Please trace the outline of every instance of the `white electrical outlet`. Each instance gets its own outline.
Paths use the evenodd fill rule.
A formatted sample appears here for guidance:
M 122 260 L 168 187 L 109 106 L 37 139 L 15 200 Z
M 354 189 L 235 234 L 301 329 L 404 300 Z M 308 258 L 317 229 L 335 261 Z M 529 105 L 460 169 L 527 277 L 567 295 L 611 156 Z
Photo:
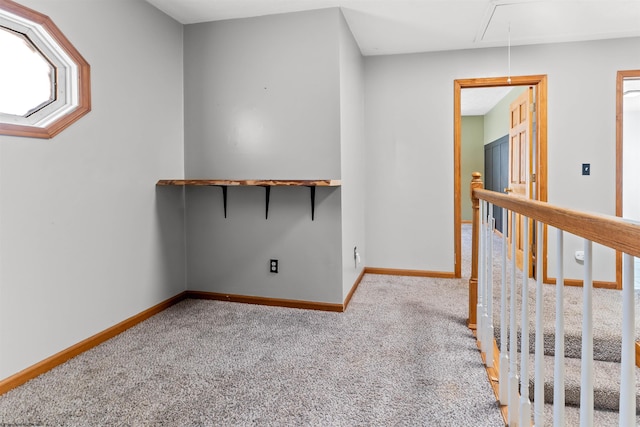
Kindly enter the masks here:
M 584 262 L 584 251 L 576 251 L 575 253 L 575 257 L 576 261 L 580 262 Z

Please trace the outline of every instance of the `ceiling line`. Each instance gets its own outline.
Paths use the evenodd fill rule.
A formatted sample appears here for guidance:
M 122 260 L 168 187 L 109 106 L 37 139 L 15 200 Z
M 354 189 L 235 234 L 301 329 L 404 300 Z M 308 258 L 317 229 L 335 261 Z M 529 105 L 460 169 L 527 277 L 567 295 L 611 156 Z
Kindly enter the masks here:
M 475 38 L 474 39 L 474 43 L 476 43 L 483 40 L 489 25 L 494 15 L 497 5 L 495 1 L 492 1 L 489 5 L 485 14 L 482 20 Z
M 484 38 L 493 18 L 498 7 L 503 6 L 507 6 L 519 4 L 539 2 L 544 2 L 544 0 L 492 0 L 489 5 L 487 11 L 484 16 L 478 31 L 474 39 L 474 43 L 484 41 Z

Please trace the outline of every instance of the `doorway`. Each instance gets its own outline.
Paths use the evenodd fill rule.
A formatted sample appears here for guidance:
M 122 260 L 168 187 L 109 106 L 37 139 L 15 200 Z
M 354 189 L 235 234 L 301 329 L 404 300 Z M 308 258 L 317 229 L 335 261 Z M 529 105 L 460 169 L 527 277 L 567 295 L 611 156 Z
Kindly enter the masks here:
M 533 168 L 536 172 L 536 176 L 532 183 L 531 198 L 547 202 L 547 75 L 536 75 L 531 76 L 504 77 L 469 79 L 459 79 L 454 81 L 454 221 L 455 277 L 461 277 L 462 266 L 461 257 L 461 202 L 463 195 L 468 197 L 468 189 L 471 177 L 461 177 L 461 150 L 462 140 L 461 93 L 462 89 L 510 86 L 531 86 L 536 100 L 536 108 L 534 114 L 534 126 L 533 131 L 536 137 L 532 141 L 534 147 L 532 153 Z M 546 263 L 543 263 L 543 278 L 547 280 L 547 270 Z M 543 240 L 543 252 L 546 259 L 546 231 Z
M 640 70 L 628 70 L 626 71 L 618 71 L 616 85 L 616 216 L 622 217 L 635 221 L 640 221 L 640 171 L 637 167 L 640 162 Z M 622 253 L 616 252 L 616 289 L 622 289 Z M 635 288 L 640 289 L 640 264 L 639 259 L 635 258 Z

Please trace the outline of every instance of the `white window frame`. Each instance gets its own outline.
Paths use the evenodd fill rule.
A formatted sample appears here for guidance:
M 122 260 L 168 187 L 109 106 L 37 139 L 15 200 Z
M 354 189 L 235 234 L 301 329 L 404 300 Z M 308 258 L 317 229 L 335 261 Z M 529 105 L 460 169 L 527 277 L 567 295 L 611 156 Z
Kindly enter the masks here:
M 51 138 L 90 111 L 90 70 L 89 65 L 48 17 L 9 0 L 0 0 L 0 26 L 4 27 L 22 34 L 41 52 L 54 67 L 54 100 L 30 115 L 23 116 L 0 113 L 0 134 L 44 138 Z

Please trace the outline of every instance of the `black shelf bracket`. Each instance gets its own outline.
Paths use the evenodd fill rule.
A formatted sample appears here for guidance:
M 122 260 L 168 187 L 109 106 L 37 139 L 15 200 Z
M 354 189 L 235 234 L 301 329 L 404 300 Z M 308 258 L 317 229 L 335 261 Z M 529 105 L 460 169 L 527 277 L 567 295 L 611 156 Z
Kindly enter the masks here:
M 271 187 L 269 186 L 265 186 L 265 219 L 268 219 L 269 208 L 270 196 Z
M 218 187 L 222 188 L 223 202 L 224 214 L 224 218 L 227 218 L 227 186 L 225 185 L 219 185 Z
M 215 186 L 221 188 L 222 192 L 223 202 L 224 218 L 226 219 L 228 216 L 228 185 L 221 183 L 213 183 L 207 185 L 211 186 Z M 271 189 L 272 185 L 268 184 L 257 184 L 256 186 L 264 187 L 265 191 L 265 219 L 268 220 L 269 214 L 270 197 Z M 316 185 L 306 185 L 309 189 L 310 193 L 311 211 L 311 218 L 313 222 L 315 219 L 316 187 Z M 160 185 L 170 185 L 168 184 L 157 184 Z
M 310 191 L 311 205 L 311 215 L 312 221 L 314 221 L 315 213 L 315 203 L 316 187 L 314 186 L 309 186 Z

